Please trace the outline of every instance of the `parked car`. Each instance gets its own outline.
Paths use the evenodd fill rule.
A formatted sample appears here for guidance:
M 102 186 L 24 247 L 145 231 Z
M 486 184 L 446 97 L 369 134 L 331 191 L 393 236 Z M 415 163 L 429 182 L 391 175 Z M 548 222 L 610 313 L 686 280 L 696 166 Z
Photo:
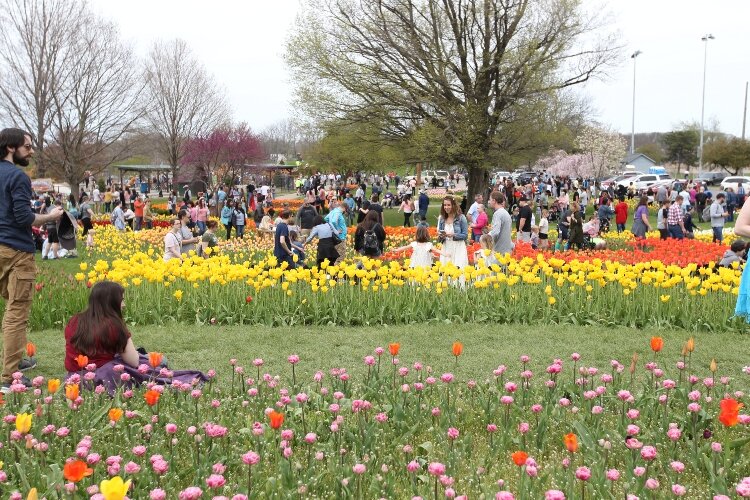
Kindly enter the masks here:
M 493 184 L 496 184 L 504 179 L 508 179 L 512 178 L 512 176 L 511 172 L 507 171 L 497 171 L 493 173 L 493 181 L 492 179 Z
M 671 178 L 669 174 L 642 174 L 632 177 L 628 177 L 618 182 L 618 185 L 622 185 L 628 187 L 632 181 L 637 192 L 650 188 L 648 187 L 657 187 L 661 185 L 670 186 L 674 179 Z
M 523 185 L 530 184 L 534 178 L 538 176 L 537 172 L 529 171 L 524 171 L 515 173 L 511 176 L 514 177 L 514 183 L 517 185 Z
M 444 187 L 448 185 L 450 175 L 448 171 L 440 170 L 428 170 L 423 173 L 422 178 L 423 182 L 428 186 L 432 186 L 433 184 L 432 180 L 436 178 L 437 186 L 440 187 Z
M 694 180 L 696 182 L 700 182 L 701 184 L 714 185 L 718 185 L 726 178 L 726 174 L 721 172 L 703 172 L 697 176 Z
M 720 184 L 722 190 L 727 190 L 725 189 L 732 188 L 736 193 L 740 183 L 743 183 L 746 191 L 750 188 L 750 177 L 746 176 L 731 176 L 723 179 Z
M 608 188 L 610 184 L 614 184 L 619 185 L 621 181 L 638 176 L 640 172 L 631 171 L 633 172 L 624 172 L 616 176 L 604 180 L 601 184 L 604 189 Z M 630 184 L 628 182 L 624 184 L 626 187 Z

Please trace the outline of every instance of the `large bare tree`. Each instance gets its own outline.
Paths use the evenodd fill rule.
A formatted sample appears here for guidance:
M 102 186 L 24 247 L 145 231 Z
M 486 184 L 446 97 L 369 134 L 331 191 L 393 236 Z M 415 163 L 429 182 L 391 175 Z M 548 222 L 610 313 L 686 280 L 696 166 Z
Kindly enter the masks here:
M 436 157 L 446 164 L 460 164 L 469 170 L 469 196 L 484 189 L 493 152 L 504 144 L 503 134 L 527 108 L 561 90 L 584 82 L 605 70 L 619 55 L 614 36 L 600 31 L 602 23 L 596 15 L 585 13 L 579 0 L 308 0 L 287 44 L 286 59 L 294 74 L 298 104 L 310 115 L 325 119 L 342 119 L 383 123 L 383 134 L 400 137 L 419 136 L 423 128 L 434 145 Z
M 70 51 L 75 35 L 81 31 L 81 22 L 85 17 L 86 8 L 83 2 L 76 0 L 1 0 L 0 5 L 0 79 L 0 110 L 5 116 L 5 121 L 9 124 L 20 127 L 36 135 L 37 151 L 42 154 L 50 138 L 50 130 L 54 116 L 53 92 L 56 87 L 62 84 L 68 74 Z M 47 173 L 43 155 L 38 155 L 36 161 L 37 176 L 42 177 Z
M 169 42 L 157 42 L 152 48 L 147 61 L 145 71 L 147 108 L 146 116 L 153 131 L 159 135 L 161 152 L 171 167 L 174 180 L 181 160 L 185 153 L 184 146 L 188 139 L 204 135 L 223 124 L 228 123 L 230 118 L 229 107 L 223 92 L 201 64 L 192 54 L 185 40 L 177 39 Z
M 97 175 L 110 165 L 127 157 L 129 153 L 128 135 L 142 115 L 141 108 L 138 104 L 143 87 L 137 60 L 131 48 L 122 42 L 116 25 L 89 14 L 85 20 L 85 28 L 76 34 L 71 49 L 67 76 L 61 84 L 55 86 L 52 93 L 53 107 L 53 118 L 51 126 L 55 147 L 51 147 L 42 155 L 52 171 L 70 183 L 71 187 L 77 186 L 88 174 Z

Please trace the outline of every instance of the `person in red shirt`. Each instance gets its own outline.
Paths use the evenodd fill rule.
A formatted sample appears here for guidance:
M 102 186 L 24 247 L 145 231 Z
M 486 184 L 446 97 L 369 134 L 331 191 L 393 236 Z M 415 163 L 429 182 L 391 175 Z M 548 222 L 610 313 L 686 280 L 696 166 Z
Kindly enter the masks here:
M 622 233 L 624 231 L 628 216 L 628 206 L 625 200 L 624 196 L 620 196 L 618 204 L 615 207 L 615 220 L 617 228 L 618 233 Z
M 115 282 L 105 281 L 96 284 L 92 287 L 87 309 L 71 318 L 65 329 L 66 350 L 65 367 L 69 372 L 76 372 L 82 369 L 78 362 L 78 356 L 82 355 L 88 358 L 88 364 L 94 364 L 98 368 L 113 360 L 118 356 L 129 365 L 136 368 L 139 364 L 139 357 L 123 319 L 122 312 L 124 305 L 124 288 Z
M 130 333 L 126 327 L 122 312 L 125 305 L 124 298 L 124 288 L 117 283 L 110 281 L 97 282 L 92 288 L 87 309 L 71 318 L 65 329 L 65 356 L 64 365 L 69 374 L 93 373 L 93 377 L 87 376 L 83 378 L 83 388 L 92 388 L 101 384 L 112 396 L 119 388 L 148 383 L 168 385 L 178 381 L 184 384 L 194 385 L 208 381 L 208 377 L 200 371 L 192 370 L 184 370 L 174 371 L 168 368 L 161 353 L 150 353 L 147 357 L 145 349 L 135 349 Z
M 143 228 L 144 215 L 144 211 L 145 203 L 142 196 L 139 196 L 134 203 L 135 227 L 135 231 L 139 231 Z

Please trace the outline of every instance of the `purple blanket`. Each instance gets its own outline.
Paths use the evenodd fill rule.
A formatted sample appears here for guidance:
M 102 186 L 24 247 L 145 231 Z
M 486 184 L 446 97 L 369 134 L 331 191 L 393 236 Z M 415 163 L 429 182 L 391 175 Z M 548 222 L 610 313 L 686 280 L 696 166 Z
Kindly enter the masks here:
M 139 353 L 139 368 L 134 368 L 127 364 L 117 355 L 114 360 L 99 367 L 93 372 L 88 372 L 84 370 L 77 372 L 68 372 L 68 377 L 76 375 L 80 376 L 82 384 L 86 387 L 92 389 L 100 384 L 104 386 L 110 395 L 114 394 L 119 387 L 127 389 L 151 382 L 166 386 L 195 386 L 210 380 L 205 374 L 196 370 L 181 370 L 173 371 L 164 366 L 153 368 L 149 365 L 148 357 Z

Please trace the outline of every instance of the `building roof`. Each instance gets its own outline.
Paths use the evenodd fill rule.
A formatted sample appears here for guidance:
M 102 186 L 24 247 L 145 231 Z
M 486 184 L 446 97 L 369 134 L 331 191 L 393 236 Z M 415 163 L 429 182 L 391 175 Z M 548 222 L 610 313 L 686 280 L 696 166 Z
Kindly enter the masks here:
M 623 161 L 624 164 L 631 164 L 632 162 L 640 157 L 642 157 L 646 159 L 652 163 L 652 164 L 656 165 L 656 161 L 655 161 L 646 155 L 641 153 L 633 153 L 635 154 L 630 154 L 625 157 Z
M 113 166 L 122 172 L 125 171 L 133 171 L 137 172 L 150 171 L 170 171 L 171 167 L 168 165 L 115 165 Z

